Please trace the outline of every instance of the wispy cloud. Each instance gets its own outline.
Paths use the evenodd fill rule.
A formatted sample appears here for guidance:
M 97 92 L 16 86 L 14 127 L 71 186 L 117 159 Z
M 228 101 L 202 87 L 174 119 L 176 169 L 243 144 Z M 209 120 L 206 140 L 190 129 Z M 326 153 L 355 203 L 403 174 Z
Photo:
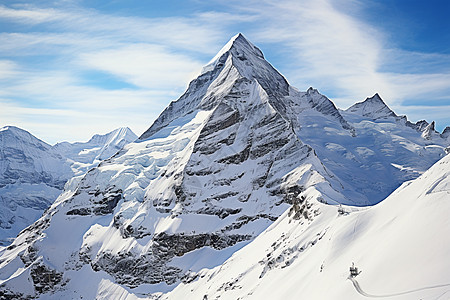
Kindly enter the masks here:
M 13 124 L 26 128 L 39 128 L 33 132 L 51 142 L 56 142 L 59 134 L 71 140 L 88 139 L 91 134 L 102 130 L 107 131 L 119 126 L 129 126 L 138 134 L 145 130 L 170 101 L 178 97 L 201 66 L 208 61 L 236 31 L 242 31 L 267 54 L 277 60 L 275 65 L 293 85 L 301 89 L 314 86 L 344 108 L 377 92 L 400 114 L 407 114 L 413 120 L 421 118 L 446 120 L 435 106 L 441 106 L 445 112 L 449 104 L 450 58 L 447 54 L 412 52 L 392 47 L 389 34 L 365 21 L 359 14 L 365 3 L 358 0 L 339 1 L 321 0 L 261 0 L 237 1 L 213 1 L 209 11 L 197 11 L 182 16 L 158 17 L 140 17 L 111 14 L 85 8 L 75 1 L 67 3 L 59 2 L 58 6 L 50 8 L 40 4 L 0 5 L 0 21 L 15 26 L 6 27 L 0 34 L 0 125 Z M 107 87 L 90 82 L 87 75 L 112 79 L 122 84 L 113 87 Z M 417 117 L 421 110 L 430 116 Z
M 239 15 L 215 12 L 197 14 L 193 16 L 160 18 L 148 18 L 111 15 L 73 5 L 56 8 L 42 8 L 32 5 L 10 7 L 0 6 L 0 20 L 27 26 L 31 30 L 23 32 L 7 31 L 0 34 L 0 57 L 8 57 L 0 62 L 0 96 L 3 100 L 0 115 L 1 125 L 13 124 L 36 129 L 40 137 L 56 143 L 55 134 L 51 135 L 46 124 L 56 124 L 60 121 L 59 128 L 65 130 L 68 139 L 77 140 L 107 127 L 111 130 L 118 126 L 129 126 L 138 134 L 144 131 L 171 100 L 175 100 L 202 66 L 197 57 L 207 54 L 208 59 L 213 55 L 223 39 L 222 25 L 237 21 Z M 89 84 L 84 76 L 93 72 L 108 74 L 118 80 L 133 85 L 127 88 L 120 87 L 108 89 Z M 86 130 L 77 130 L 83 125 Z
M 284 62 L 283 68 L 290 82 L 304 89 L 311 85 L 330 95 L 340 107 L 346 107 L 378 91 L 389 104 L 401 107 L 409 101 L 421 101 L 426 106 L 431 97 L 443 105 L 449 105 L 449 96 L 450 56 L 443 54 L 413 52 L 393 48 L 389 41 L 389 34 L 367 23 L 358 13 L 364 4 L 359 1 L 341 1 L 337 3 L 329 0 L 307 1 L 277 1 L 267 0 L 245 5 L 235 2 L 230 3 L 236 9 L 252 13 L 259 16 L 259 22 L 264 25 L 251 29 L 251 34 L 260 42 L 269 44 L 278 44 L 291 59 Z
M 152 42 L 156 44 L 160 43 L 171 47 L 198 52 L 212 53 L 211 46 L 220 39 L 220 23 L 225 23 L 237 20 L 238 16 L 231 17 L 230 14 L 222 13 L 200 14 L 189 17 L 148 18 L 122 16 L 103 14 L 94 10 L 71 6 L 66 9 L 40 8 L 30 5 L 25 8 L 12 9 L 0 5 L 0 18 L 23 24 L 35 25 L 39 24 L 51 32 L 76 33 L 82 33 L 87 40 L 97 39 L 110 40 L 116 43 Z M 211 21 L 206 27 L 203 21 Z
M 53 9 L 41 9 L 36 7 L 28 8 L 23 8 L 19 9 L 11 8 L 1 5 L 0 6 L 0 18 L 7 19 L 17 22 L 33 25 L 60 20 L 63 18 L 70 16 L 67 14 L 63 14 L 57 10 Z
M 186 55 L 171 53 L 171 51 L 161 46 L 145 44 L 135 44 L 130 46 L 126 46 L 116 49 L 111 49 L 89 53 L 81 54 L 81 62 L 88 68 L 96 69 L 110 73 L 125 81 L 140 87 L 158 89 L 180 87 L 180 83 L 184 87 L 186 82 L 194 77 L 201 69 L 202 63 L 194 61 Z

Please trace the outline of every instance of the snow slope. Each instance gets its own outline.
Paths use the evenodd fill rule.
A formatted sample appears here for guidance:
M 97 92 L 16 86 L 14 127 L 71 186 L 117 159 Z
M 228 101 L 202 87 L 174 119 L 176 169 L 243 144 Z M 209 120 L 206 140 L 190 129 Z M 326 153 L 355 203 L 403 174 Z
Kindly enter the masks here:
M 138 138 L 128 127 L 121 127 L 103 135 L 96 134 L 87 142 L 82 142 L 70 143 L 66 142 L 58 143 L 52 147 L 55 149 L 66 157 L 72 160 L 76 166 L 78 174 L 84 173 L 88 168 L 101 161 L 110 157 L 119 151 L 125 145 L 136 140 Z
M 338 213 L 338 207 L 323 205 L 307 194 L 303 194 L 311 204 L 310 212 L 319 211 L 317 215 L 310 214 L 308 218 L 295 219 L 289 210 L 264 232 L 219 267 L 201 271 L 193 282 L 179 285 L 175 290 L 166 295 L 162 299 L 357 299 L 376 297 L 388 299 L 446 299 L 450 297 L 450 222 L 448 217 L 450 213 L 450 156 L 446 156 L 417 179 L 405 183 L 380 204 L 369 208 L 359 209 L 348 207 L 341 208 L 343 214 Z M 349 281 L 349 268 L 353 261 L 362 272 L 356 277 Z
M 294 89 L 264 58 L 262 52 L 238 33 L 190 84 L 187 90 L 178 100 L 171 103 L 138 140 L 127 145 L 112 157 L 101 162 L 82 176 L 68 182 L 63 192 L 43 216 L 19 235 L 13 244 L 0 252 L 0 292 L 11 297 L 31 296 L 46 299 L 75 298 L 103 299 L 140 297 L 146 294 L 163 295 L 181 284 L 197 280 L 205 268 L 210 269 L 220 265 L 241 248 L 256 247 L 267 249 L 265 242 L 257 242 L 272 231 L 280 239 L 278 228 L 285 229 L 289 221 L 298 223 L 283 244 L 294 243 L 293 249 L 286 249 L 290 264 L 298 257 L 296 249 L 309 249 L 317 243 L 328 223 L 335 219 L 336 207 L 324 204 L 348 204 L 362 206 L 375 203 L 407 179 L 414 178 L 443 156 L 446 140 L 441 137 L 423 138 L 420 130 L 400 117 L 393 116 L 374 120 L 357 112 L 340 112 L 328 98 L 311 88 L 304 93 Z M 276 259 L 265 256 L 267 260 L 250 267 L 255 270 L 262 266 L 266 275 Z M 91 153 L 73 151 L 74 156 Z M 387 149 L 393 140 L 397 140 L 392 149 Z M 302 232 L 309 232 L 298 241 Z M 360 209 L 352 208 L 356 215 Z
M 63 188 L 66 181 L 72 173 L 70 166 L 60 154 L 49 145 L 23 130 L 12 126 L 0 128 L 0 204 L 2 208 L 0 212 L 0 245 L 6 245 L 10 243 L 8 239 L 15 237 L 21 230 L 39 218 L 42 213 L 57 197 Z
M 352 135 L 339 124 L 331 121 L 314 112 L 301 111 L 298 115 L 298 121 L 299 127 L 296 131 L 301 140 L 309 144 L 316 152 L 322 163 L 339 178 L 342 183 L 355 189 L 364 195 L 358 200 L 359 205 L 371 205 L 377 203 L 385 198 L 405 181 L 416 178 L 445 155 L 445 148 L 450 144 L 449 140 L 442 137 L 434 130 L 434 121 L 430 125 L 424 121 L 412 124 L 403 116 L 398 116 L 390 110 L 377 93 L 376 95 L 361 102 L 340 113 L 353 129 Z M 426 129 L 432 126 L 432 130 Z
M 105 135 L 96 135 L 88 143 L 63 143 L 51 146 L 22 129 L 12 126 L 7 126 L 0 129 L 0 204 L 2 208 L 0 212 L 0 245 L 8 245 L 12 239 L 23 229 L 38 219 L 47 208 L 51 205 L 61 192 L 68 179 L 84 174 L 88 169 L 96 165 L 101 160 L 107 158 L 118 151 L 125 144 L 135 140 L 138 137 L 127 128 L 119 128 Z
M 317 195 L 327 202 L 334 201 L 349 202 L 342 193 L 343 187 L 323 166 L 311 148 L 300 141 L 287 117 L 288 111 L 283 101 L 290 91 L 287 82 L 262 56 L 261 52 L 240 35 L 233 40 L 232 47 L 225 51 L 214 68 L 193 81 L 185 95 L 169 106 L 139 140 L 126 146 L 118 153 L 92 169 L 77 183 L 66 187 L 64 192 L 41 219 L 22 233 L 4 253 L 3 270 L 20 255 L 22 264 L 13 277 L 29 278 L 17 290 L 15 284 L 11 291 L 27 294 L 34 290 L 38 294 L 63 286 L 66 281 L 78 276 L 77 271 L 91 272 L 89 276 L 96 277 L 96 272 L 105 272 L 117 282 L 128 288 L 145 287 L 152 291 L 168 291 L 181 281 L 188 280 L 197 269 L 216 266 L 259 234 L 287 209 L 298 194 L 314 185 Z M 50 276 L 46 289 L 41 287 L 37 273 Z M 13 279 L 11 273 L 3 273 L 5 286 Z M 333 109 L 339 115 L 333 104 L 326 108 Z M 317 109 L 325 107 L 318 102 Z

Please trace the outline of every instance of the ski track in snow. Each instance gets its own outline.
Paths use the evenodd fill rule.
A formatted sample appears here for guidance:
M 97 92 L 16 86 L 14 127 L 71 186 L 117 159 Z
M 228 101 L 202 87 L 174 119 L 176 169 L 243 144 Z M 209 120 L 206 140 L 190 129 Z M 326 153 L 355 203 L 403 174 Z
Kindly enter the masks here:
M 348 277 L 349 280 L 351 280 L 357 292 L 363 296 L 373 298 L 382 298 L 398 296 L 409 294 L 425 290 L 439 288 L 443 287 L 450 286 L 450 283 L 446 284 L 432 286 L 426 287 L 421 288 L 408 291 L 401 292 L 392 294 L 380 295 L 374 295 L 366 293 L 360 286 L 358 282 L 355 278 L 351 277 Z

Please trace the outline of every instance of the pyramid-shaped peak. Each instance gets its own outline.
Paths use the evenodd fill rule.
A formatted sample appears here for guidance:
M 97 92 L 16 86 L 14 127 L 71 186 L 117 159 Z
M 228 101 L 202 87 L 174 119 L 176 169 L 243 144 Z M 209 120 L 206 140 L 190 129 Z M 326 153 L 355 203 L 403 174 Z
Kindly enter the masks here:
M 422 133 L 422 137 L 427 140 L 431 140 L 433 136 L 434 133 L 436 133 L 435 128 L 435 121 L 432 121 L 431 123 L 427 125 Z
M 253 54 L 259 57 L 264 59 L 264 56 L 261 50 L 254 45 L 247 39 L 246 39 L 242 33 L 238 33 L 238 34 L 232 37 L 218 53 L 212 60 L 213 61 L 216 59 L 220 58 L 223 54 L 227 52 L 232 51 L 233 54 L 238 54 L 244 52 L 252 53 Z
M 267 96 L 270 104 L 278 109 L 280 113 L 284 114 L 285 106 L 282 102 L 285 96 L 289 96 L 289 83 L 270 63 L 265 60 L 261 50 L 248 41 L 242 34 L 235 35 L 203 69 L 200 75 L 190 83 L 188 88 L 184 94 L 177 100 L 170 103 L 169 105 L 148 130 L 143 133 L 138 139 L 143 140 L 148 138 L 177 118 L 181 117 L 197 109 L 205 109 L 209 110 L 218 105 L 224 100 L 237 99 L 236 96 L 228 97 L 240 88 L 249 88 L 244 86 L 250 83 L 261 88 Z
M 397 116 L 387 105 L 382 99 L 378 93 L 376 93 L 371 97 L 369 97 L 364 100 L 353 105 L 345 111 L 357 114 L 362 116 L 367 117 L 374 119 L 378 119 L 390 117 L 395 117 Z
M 226 54 L 230 54 L 237 59 L 244 60 L 250 57 L 264 60 L 264 56 L 261 50 L 254 45 L 247 39 L 246 39 L 242 33 L 238 33 L 230 39 L 220 51 L 209 61 L 207 65 L 203 67 L 202 73 L 205 73 L 214 69 L 214 68 L 222 59 Z

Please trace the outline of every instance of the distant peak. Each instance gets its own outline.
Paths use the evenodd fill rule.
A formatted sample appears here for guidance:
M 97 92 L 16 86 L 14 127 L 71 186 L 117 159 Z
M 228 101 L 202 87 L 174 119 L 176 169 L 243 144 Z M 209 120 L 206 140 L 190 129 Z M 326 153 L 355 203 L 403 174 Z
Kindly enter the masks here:
M 319 93 L 318 90 L 312 87 L 309 87 L 307 91 L 306 90 L 307 94 L 317 94 Z
M 21 132 L 26 131 L 15 126 L 12 126 L 8 125 L 3 127 L 2 128 L 1 126 L 0 131 L 23 131 Z
M 442 139 L 443 138 L 446 138 L 450 137 L 450 128 L 448 125 L 443 131 L 441 134 Z
M 346 110 L 348 112 L 355 113 L 365 117 L 368 117 L 374 119 L 378 119 L 390 117 L 395 117 L 397 116 L 387 105 L 382 99 L 378 93 L 376 93 L 371 97 L 369 97 L 364 100 L 353 105 Z
M 121 132 L 122 133 L 133 133 L 133 131 L 128 127 L 120 127 L 116 129 L 109 133 Z
M 11 126 L 9 125 L 1 128 L 0 127 L 0 132 L 3 132 L 8 134 L 24 136 L 32 136 L 34 137 L 31 133 L 26 130 L 23 129 L 15 126 Z
M 432 121 L 431 123 L 427 125 L 421 135 L 424 139 L 428 140 L 432 139 L 434 133 L 436 133 L 435 128 L 435 121 Z
M 24 129 L 14 126 L 7 125 L 9 126 L 0 127 L 0 135 L 12 136 L 15 140 L 16 139 L 24 140 L 29 142 L 34 143 L 38 141 L 46 146 L 49 146 L 46 142 L 38 138 L 28 131 Z
M 137 139 L 137 137 L 131 129 L 127 127 L 119 127 L 105 134 L 96 134 L 92 136 L 88 143 L 103 143 L 106 141 L 104 140 L 113 139 L 126 139 L 130 141 Z
M 376 93 L 371 97 L 367 97 L 365 101 L 378 103 L 382 103 L 383 105 L 387 106 L 378 93 Z

